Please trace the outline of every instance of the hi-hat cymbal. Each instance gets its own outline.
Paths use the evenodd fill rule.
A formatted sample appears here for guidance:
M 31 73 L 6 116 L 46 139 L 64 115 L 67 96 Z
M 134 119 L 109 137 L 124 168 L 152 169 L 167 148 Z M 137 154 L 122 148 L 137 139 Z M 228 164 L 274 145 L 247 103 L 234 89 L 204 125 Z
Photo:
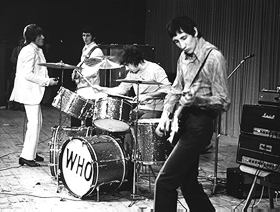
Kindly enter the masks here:
M 60 62 L 56 63 L 40 63 L 37 65 L 45 66 L 49 68 L 62 69 L 76 69 L 81 68 L 76 66 L 75 66 L 63 63 L 64 62 Z
M 147 84 L 158 85 L 162 85 L 162 83 L 150 80 L 151 81 L 145 80 L 138 80 L 122 79 L 118 79 L 115 81 L 120 82 L 130 83 L 141 84 Z

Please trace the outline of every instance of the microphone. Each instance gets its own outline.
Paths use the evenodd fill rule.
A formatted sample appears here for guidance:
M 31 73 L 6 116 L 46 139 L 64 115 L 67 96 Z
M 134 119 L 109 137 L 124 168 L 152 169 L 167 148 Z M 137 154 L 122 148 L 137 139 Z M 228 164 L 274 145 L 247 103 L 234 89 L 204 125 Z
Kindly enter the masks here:
M 255 56 L 254 54 L 250 54 L 243 59 L 244 60 L 246 60 Z

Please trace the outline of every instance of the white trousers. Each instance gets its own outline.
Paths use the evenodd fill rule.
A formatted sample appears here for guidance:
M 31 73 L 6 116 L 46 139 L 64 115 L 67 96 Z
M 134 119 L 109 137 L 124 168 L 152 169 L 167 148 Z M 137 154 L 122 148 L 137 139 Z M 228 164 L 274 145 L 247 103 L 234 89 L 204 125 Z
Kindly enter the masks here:
M 42 125 L 42 117 L 41 106 L 39 105 L 24 105 L 26 113 L 27 119 L 27 128 L 23 147 L 22 152 L 20 156 L 21 157 L 28 160 L 34 160 L 36 156 L 37 148 L 39 142 L 39 138 L 40 132 Z

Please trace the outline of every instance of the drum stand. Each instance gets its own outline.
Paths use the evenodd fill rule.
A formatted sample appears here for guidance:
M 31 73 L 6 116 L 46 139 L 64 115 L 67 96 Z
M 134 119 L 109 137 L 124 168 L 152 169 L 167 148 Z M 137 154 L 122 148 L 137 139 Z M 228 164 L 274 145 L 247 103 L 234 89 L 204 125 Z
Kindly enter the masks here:
M 221 134 L 221 113 L 219 113 L 217 119 L 216 117 L 215 129 L 216 133 L 215 138 L 215 148 L 214 165 L 214 170 L 213 183 L 212 194 L 215 194 L 216 192 L 217 183 L 218 175 L 217 177 L 218 161 L 218 155 L 219 141 Z
M 133 166 L 133 189 L 131 197 L 132 197 L 132 200 L 138 200 L 139 198 L 139 197 L 136 193 L 136 184 L 138 180 L 138 173 L 136 173 L 137 171 L 137 166 L 138 160 L 137 162 L 138 156 L 137 158 L 138 141 L 138 137 L 137 139 L 138 133 L 138 120 L 139 102 L 139 83 L 137 83 L 136 103 L 136 111 L 135 128 L 134 136 L 135 144 L 133 150 L 132 156 Z

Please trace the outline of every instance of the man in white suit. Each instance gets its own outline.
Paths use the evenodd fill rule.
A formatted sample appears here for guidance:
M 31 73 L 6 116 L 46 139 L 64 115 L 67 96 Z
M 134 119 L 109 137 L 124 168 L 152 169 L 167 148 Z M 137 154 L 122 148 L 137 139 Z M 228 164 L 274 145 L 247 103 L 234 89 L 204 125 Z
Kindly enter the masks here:
M 43 52 L 41 48 L 44 44 L 44 38 L 42 28 L 33 23 L 25 27 L 23 33 L 25 40 L 25 45 L 20 52 L 18 57 L 14 87 L 9 101 L 15 101 L 24 104 L 27 118 L 27 128 L 25 136 L 24 145 L 19 160 L 20 166 L 25 164 L 32 167 L 40 166 L 41 165 L 35 161 L 42 161 L 45 159 L 37 154 L 37 148 L 39 140 L 39 136 L 42 124 L 42 114 L 40 104 L 43 97 L 46 86 L 56 85 L 59 82 L 54 78 L 49 78 L 47 68 L 37 64 L 46 62 Z

